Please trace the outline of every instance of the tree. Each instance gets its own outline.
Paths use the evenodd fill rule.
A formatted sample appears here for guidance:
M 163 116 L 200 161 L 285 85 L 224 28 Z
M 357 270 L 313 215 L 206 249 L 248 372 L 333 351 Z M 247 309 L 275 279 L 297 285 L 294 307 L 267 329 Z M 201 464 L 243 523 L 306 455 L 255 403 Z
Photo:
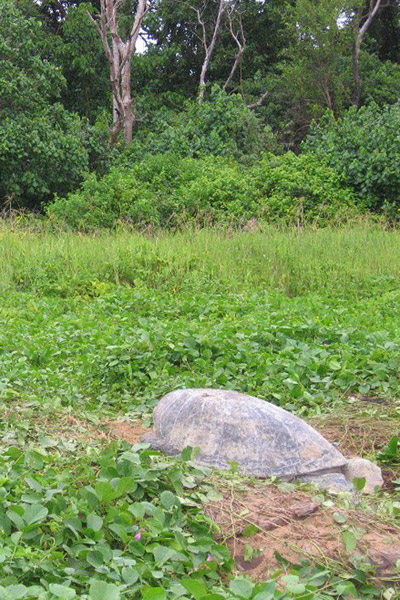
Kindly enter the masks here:
M 60 34 L 54 36 L 57 40 L 55 55 L 56 60 L 61 67 L 66 84 L 62 91 L 61 98 L 66 109 L 88 118 L 94 123 L 99 114 L 103 114 L 109 110 L 110 100 L 109 67 L 101 40 L 88 15 L 88 10 L 94 12 L 92 5 L 88 3 L 83 3 L 76 7 L 71 7 L 68 11 L 65 19 L 60 27 Z
M 65 81 L 60 71 L 54 64 L 47 60 L 49 39 L 43 33 L 40 22 L 36 19 L 25 17 L 12 0 L 0 0 L 0 116 L 4 118 L 22 112 L 34 112 L 46 105 L 49 100 L 58 98 Z
M 76 187 L 89 169 L 91 157 L 102 159 L 100 155 L 104 148 L 99 132 L 95 131 L 76 114 L 69 112 L 58 102 L 66 84 L 59 66 L 50 60 L 53 56 L 53 39 L 43 29 L 42 22 L 36 18 L 26 15 L 16 7 L 14 0 L 0 0 L 0 205 L 5 204 L 8 208 L 23 207 L 38 209 L 45 202 L 51 200 L 56 193 L 66 193 Z
M 148 0 L 138 0 L 136 8 L 133 12 L 133 23 L 127 36 L 124 40 L 121 31 L 120 18 L 121 0 L 100 0 L 101 11 L 98 20 L 91 17 L 99 32 L 110 67 L 110 79 L 113 97 L 113 125 L 111 137 L 112 142 L 116 141 L 122 129 L 126 145 L 130 145 L 132 141 L 135 114 L 133 110 L 133 101 L 131 89 L 131 79 L 132 57 L 136 50 L 137 43 L 142 26 L 144 18 L 148 10 Z
M 379 11 L 387 4 L 385 0 L 369 0 L 367 10 L 365 11 L 361 8 L 356 9 L 354 22 L 355 26 L 355 38 L 353 52 L 353 67 L 354 89 L 352 101 L 354 106 L 358 108 L 360 104 L 361 92 L 360 60 L 361 50 L 361 46 L 368 31 Z
M 198 96 L 198 101 L 201 105 L 204 101 L 207 75 L 216 46 L 217 40 L 223 36 L 223 26 L 231 37 L 237 47 L 237 51 L 227 77 L 222 87 L 225 91 L 231 83 L 238 68 L 242 63 L 247 43 L 239 0 L 219 0 L 218 9 L 215 20 L 211 25 L 211 32 L 208 34 L 206 23 L 204 16 L 207 11 L 207 5 L 205 2 L 201 9 L 193 7 L 191 8 L 197 13 L 197 21 L 201 28 L 201 38 L 204 51 L 204 59 L 201 67 Z M 264 93 L 260 99 L 256 102 L 248 105 L 251 110 L 262 105 L 268 93 Z
M 400 63 L 400 0 L 390 0 L 389 4 L 383 7 L 374 20 L 369 30 L 368 35 L 369 39 L 373 42 L 372 46 L 381 61 L 391 61 L 395 63 Z
M 303 144 L 303 151 L 313 153 L 320 161 L 325 163 L 342 175 L 346 183 L 356 191 L 363 205 L 376 210 L 389 206 L 396 207 L 396 213 L 399 207 L 400 167 L 398 158 L 400 153 L 400 139 L 398 133 L 400 126 L 400 102 L 393 105 L 381 107 L 373 103 L 358 109 L 352 105 L 338 120 L 328 111 L 319 124 L 313 124 L 309 135 Z
M 152 5 L 144 25 L 148 37 L 151 41 L 145 55 L 138 60 L 133 75 L 133 85 L 140 94 L 146 93 L 146 109 L 152 104 L 162 102 L 170 108 L 179 109 L 185 100 L 199 96 L 199 84 L 206 54 L 203 41 L 203 31 L 197 17 L 197 11 L 206 28 L 207 48 L 212 41 L 221 0 L 157 0 Z M 288 39 L 282 0 L 226 0 L 224 9 L 211 59 L 207 64 L 206 84 L 216 84 L 232 93 L 241 93 L 249 103 L 255 103 L 265 91 L 262 80 L 263 76 L 272 70 L 281 57 L 282 50 L 287 44 Z M 285 0 L 291 4 L 296 0 Z
M 201 36 L 204 52 L 204 58 L 200 73 L 199 88 L 198 98 L 199 104 L 203 104 L 205 93 L 206 79 L 210 64 L 221 28 L 222 24 L 223 16 L 228 6 L 227 4 L 227 0 L 219 0 L 218 9 L 215 21 L 212 26 L 211 39 L 208 39 L 207 27 L 204 18 L 204 13 L 207 7 L 205 3 L 201 9 L 192 7 L 196 13 L 198 22 L 201 28 L 202 35 Z

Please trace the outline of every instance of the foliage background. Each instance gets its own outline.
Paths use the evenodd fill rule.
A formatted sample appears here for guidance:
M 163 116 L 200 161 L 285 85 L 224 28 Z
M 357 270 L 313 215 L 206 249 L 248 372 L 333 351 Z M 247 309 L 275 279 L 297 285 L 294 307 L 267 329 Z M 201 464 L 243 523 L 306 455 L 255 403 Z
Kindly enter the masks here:
M 392 0 L 378 14 L 362 46 L 360 69 L 362 80 L 361 110 L 352 107 L 352 52 L 358 10 L 365 10 L 360 0 L 297 0 L 258 2 L 254 0 L 237 0 L 235 5 L 243 25 L 247 45 L 240 66 L 229 85 L 225 86 L 237 49 L 226 24 L 222 27 L 208 75 L 206 101 L 200 106 L 197 101 L 198 78 L 204 55 L 194 9 L 204 5 L 198 2 L 152 1 L 144 25 L 145 51 L 135 55 L 132 66 L 132 91 L 138 119 L 133 144 L 127 149 L 121 144 L 109 146 L 111 107 L 108 67 L 98 34 L 89 17 L 100 10 L 96 2 L 48 0 L 39 5 L 30 0 L 1 0 L 0 47 L 0 198 L 4 211 L 23 208 L 41 212 L 58 197 L 50 212 L 74 227 L 93 228 L 113 225 L 120 217 L 134 224 L 171 224 L 177 211 L 201 223 L 243 221 L 247 218 L 288 219 L 304 194 L 305 219 L 322 224 L 352 216 L 354 212 L 381 212 L 393 222 L 397 220 L 398 153 L 398 114 L 400 47 L 399 2 Z M 183 170 L 188 168 L 183 158 L 201 159 L 202 178 L 188 189 L 175 184 L 161 194 L 157 182 L 141 182 L 140 168 L 146 169 L 149 155 L 164 155 L 168 166 L 170 154 L 182 159 Z M 105 174 L 104 191 L 114 185 L 120 190 L 100 201 L 99 188 L 94 203 L 103 205 L 86 225 L 84 215 L 91 213 L 84 201 L 90 186 Z M 204 18 L 209 35 L 215 18 L 216 1 L 206 0 Z M 311 168 L 314 158 L 279 157 L 288 151 L 322 160 L 321 169 Z M 131 7 L 127 2 L 121 12 L 122 27 L 128 27 Z M 223 157 L 225 162 L 215 161 L 215 170 L 205 157 Z M 256 173 L 259 164 L 263 165 L 265 186 Z M 254 109 L 247 108 L 265 95 L 264 102 Z M 300 181 L 303 168 L 311 181 Z M 261 195 L 253 190 L 256 183 L 263 190 Z M 76 216 L 78 202 L 82 213 L 79 221 Z M 279 190 L 271 183 L 280 177 Z M 139 181 L 133 193 L 133 178 Z

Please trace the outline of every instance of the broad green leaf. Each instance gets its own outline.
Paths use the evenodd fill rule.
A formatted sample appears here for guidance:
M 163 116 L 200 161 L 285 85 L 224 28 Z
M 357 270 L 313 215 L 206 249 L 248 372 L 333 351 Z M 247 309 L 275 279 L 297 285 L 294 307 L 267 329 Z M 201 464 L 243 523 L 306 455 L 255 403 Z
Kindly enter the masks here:
M 242 534 L 244 536 L 249 537 L 253 535 L 254 535 L 260 531 L 260 528 L 256 525 L 251 524 L 246 527 Z
M 341 370 L 341 365 L 337 360 L 333 359 L 329 362 L 329 366 L 332 370 L 337 371 Z
M 6 514 L 9 519 L 13 522 L 16 527 L 20 530 L 24 529 L 25 525 L 25 523 L 23 519 L 15 510 L 16 507 L 13 507 L 13 509 L 8 510 Z
M 306 589 L 305 585 L 301 583 L 296 583 L 298 584 L 289 584 L 285 587 L 289 592 L 297 596 L 298 595 L 302 595 L 305 593 Z
M 345 544 L 347 553 L 351 554 L 356 548 L 357 546 L 357 540 L 355 534 L 350 531 L 343 531 L 342 534 L 343 539 Z
M 249 544 L 246 544 L 244 548 L 243 555 L 243 557 L 245 561 L 249 561 L 253 559 L 254 555 L 255 552 L 253 547 Z
M 252 600 L 273 600 L 275 597 L 277 586 L 275 581 L 272 581 L 264 585 L 264 589 L 256 594 Z
M 238 596 L 242 598 L 250 598 L 253 592 L 254 584 L 247 580 L 243 579 L 234 579 L 230 584 L 230 590 Z
M 39 504 L 30 505 L 25 511 L 24 518 L 27 525 L 28 525 L 42 521 L 47 516 L 48 512 L 47 508 Z
M 182 460 L 185 461 L 189 461 L 192 459 L 193 449 L 192 447 L 188 446 L 182 451 L 181 456 Z
M 123 567 L 121 571 L 122 577 L 124 582 L 131 585 L 135 583 L 139 578 L 139 573 L 135 568 L 131 567 Z
M 355 586 L 352 582 L 346 581 L 342 581 L 335 585 L 335 590 L 339 596 L 354 596 L 354 598 L 358 598 L 357 590 Z
M 137 484 L 134 478 L 130 477 L 123 477 L 118 480 L 115 490 L 115 493 L 117 497 L 123 496 L 123 495 L 134 492 L 137 488 Z
M 22 599 L 27 595 L 28 591 L 27 587 L 25 585 L 19 584 L 21 585 L 15 584 L 17 585 L 12 585 L 5 588 L 4 589 L 4 600 L 18 600 Z
M 181 583 L 185 588 L 196 600 L 199 600 L 205 596 L 208 592 L 207 587 L 202 579 L 194 578 L 186 578 L 182 579 Z
M 154 556 L 157 566 L 161 566 L 166 562 L 173 556 L 176 554 L 176 551 L 170 548 L 163 546 L 159 545 L 161 546 L 156 546 L 153 551 Z
M 116 493 L 112 486 L 110 482 L 101 481 L 96 483 L 95 489 L 97 496 L 102 503 L 108 504 L 116 497 Z
M 366 484 L 366 478 L 354 478 L 352 481 L 354 487 L 356 491 L 360 492 L 365 488 Z
M 97 550 L 93 550 L 88 553 L 86 557 L 87 562 L 91 565 L 96 568 L 101 567 L 104 563 L 104 561 L 102 553 Z
M 60 598 L 64 600 L 70 600 L 76 596 L 76 593 L 74 589 L 62 585 L 56 584 L 50 584 L 49 588 L 50 592 L 58 598 Z
M 118 587 L 114 584 L 105 582 L 98 580 L 93 580 L 90 586 L 89 591 L 89 596 L 91 600 L 119 600 L 120 594 Z
M 146 512 L 146 509 L 143 503 L 138 502 L 136 503 L 135 503 L 129 507 L 129 511 L 137 518 L 143 518 Z
M 103 525 L 103 519 L 99 516 L 95 514 L 89 514 L 87 518 L 87 527 L 95 531 L 100 531 Z
M 298 575 L 290 574 L 282 576 L 282 580 L 288 585 L 294 585 L 298 583 L 300 579 Z
M 144 593 L 142 599 L 143 600 L 166 600 L 167 596 L 166 592 L 163 588 L 157 587 L 152 587 L 154 588 L 147 589 Z
M 341 524 L 347 523 L 348 517 L 345 513 L 341 512 L 335 512 L 333 515 L 334 520 L 338 523 Z
M 177 505 L 179 505 L 179 499 L 172 492 L 168 491 L 163 491 L 160 497 L 160 501 L 164 508 L 168 510 Z

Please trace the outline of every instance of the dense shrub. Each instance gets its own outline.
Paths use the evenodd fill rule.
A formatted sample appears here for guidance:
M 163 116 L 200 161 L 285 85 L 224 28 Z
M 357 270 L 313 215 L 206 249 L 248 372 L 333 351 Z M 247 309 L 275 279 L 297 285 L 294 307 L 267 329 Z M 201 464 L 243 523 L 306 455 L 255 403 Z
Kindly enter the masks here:
M 184 161 L 170 155 L 151 157 L 131 168 L 126 166 L 114 167 L 101 179 L 93 173 L 87 176 L 80 190 L 64 198 L 58 198 L 48 208 L 48 214 L 52 220 L 76 229 L 89 230 L 114 227 L 119 221 L 128 221 L 140 225 L 152 224 L 161 225 L 176 211 L 170 193 L 182 182 L 195 177 L 197 162 L 191 159 Z
M 115 167 L 104 177 L 100 179 L 94 174 L 88 175 L 79 191 L 64 198 L 57 198 L 55 202 L 49 206 L 48 213 L 51 219 L 76 229 L 89 230 L 114 227 L 118 222 L 126 222 L 138 225 L 177 226 L 183 223 L 194 222 L 198 224 L 243 220 L 256 214 L 254 181 L 242 174 L 240 166 L 221 158 L 194 159 L 190 158 L 180 159 L 171 155 L 162 155 L 149 158 L 131 168 L 125 167 L 119 168 Z
M 253 218 L 263 218 L 269 221 L 284 220 L 289 223 L 301 224 L 312 221 L 322 225 L 332 221 L 344 220 L 355 213 L 353 192 L 343 186 L 341 179 L 334 171 L 310 155 L 298 156 L 291 153 L 283 156 L 266 155 L 258 165 L 250 169 L 237 162 L 219 157 L 209 157 L 201 159 L 186 158 L 182 159 L 170 154 L 150 157 L 132 167 L 114 167 L 107 175 L 100 179 L 94 174 L 88 176 L 79 191 L 58 199 L 48 207 L 48 214 L 53 221 L 79 230 L 90 230 L 115 227 L 118 222 L 127 222 L 140 226 L 149 225 L 173 227 L 188 223 L 207 225 L 218 223 L 240 225 Z
M 61 105 L 56 105 L 35 115 L 21 114 L 2 120 L 0 124 L 0 197 L 3 201 L 7 199 L 12 206 L 21 206 L 32 207 L 37 206 L 38 202 L 51 199 L 56 192 L 65 194 L 76 187 L 82 179 L 83 173 L 88 170 L 88 154 L 82 142 L 82 133 L 79 117 L 66 112 Z
M 26 16 L 12 0 L 0 0 L 0 206 L 15 208 L 25 207 L 39 209 L 41 204 L 51 200 L 55 193 L 64 195 L 76 188 L 82 180 L 85 173 L 93 169 L 103 174 L 107 169 L 110 158 L 109 133 L 105 127 L 89 125 L 87 121 L 68 111 L 58 101 L 65 86 L 65 80 L 58 64 L 51 61 L 57 45 L 38 19 Z
M 323 226 L 329 222 L 339 222 L 347 219 L 356 213 L 354 193 L 348 188 L 344 186 L 342 177 L 319 158 L 311 154 L 298 156 L 293 153 L 289 152 L 281 156 L 266 155 L 263 159 L 253 170 L 263 215 L 268 221 L 283 220 L 289 223 L 302 224 L 306 222 L 314 222 Z
M 181 204 L 181 209 L 188 217 L 193 219 L 199 224 L 203 225 L 221 222 L 228 224 L 242 223 L 258 215 L 260 211 L 257 201 L 257 195 L 255 183 L 250 172 L 242 167 L 237 163 L 212 158 L 202 161 L 202 169 L 199 175 L 186 185 L 181 185 L 174 194 L 177 204 Z
M 0 202 L 15 208 L 19 207 L 36 208 L 52 200 L 55 194 L 64 195 L 77 188 L 89 170 L 94 170 L 103 175 L 108 169 L 111 152 L 108 142 L 108 133 L 95 126 L 91 126 L 74 114 L 68 112 L 59 103 L 32 115 L 18 114 L 11 118 L 6 118 L 0 121 Z
M 65 198 L 57 198 L 48 208 L 48 214 L 52 220 L 79 230 L 91 230 L 101 228 L 111 228 L 121 219 L 127 217 L 129 213 L 134 213 L 138 207 L 141 214 L 141 218 L 146 217 L 151 221 L 157 218 L 156 207 L 150 215 L 147 209 L 151 205 L 148 201 L 146 186 L 140 185 L 133 171 L 114 169 L 100 179 L 93 173 L 87 176 L 81 187 L 80 191 L 71 194 Z
M 319 158 L 325 161 L 334 169 L 343 175 L 348 185 L 356 191 L 362 203 L 373 209 L 380 209 L 386 204 L 398 204 L 400 197 L 400 164 L 399 160 L 400 150 L 400 102 L 390 106 L 382 107 L 372 104 L 359 110 L 351 109 L 340 119 L 336 121 L 332 114 L 327 114 L 319 124 L 313 126 L 310 133 L 303 145 L 304 152 L 312 152 Z
M 65 82 L 59 68 L 49 60 L 49 52 L 50 37 L 44 32 L 41 22 L 35 18 L 27 17 L 24 11 L 17 8 L 18 3 L 13 0 L 0 0 L 0 122 L 7 117 L 13 118 L 16 114 L 25 113 L 35 113 L 46 106 L 48 102 L 58 98 Z
M 184 110 L 177 113 L 170 110 L 164 110 L 153 116 L 152 123 L 147 123 L 148 128 L 143 133 L 139 131 L 128 154 L 133 160 L 146 154 L 158 154 L 171 152 L 181 157 L 228 156 L 249 162 L 260 156 L 263 151 L 278 151 L 277 141 L 271 129 L 263 125 L 255 113 L 249 110 L 240 95 L 229 95 L 215 86 L 208 100 L 201 105 L 196 101 L 187 102 Z

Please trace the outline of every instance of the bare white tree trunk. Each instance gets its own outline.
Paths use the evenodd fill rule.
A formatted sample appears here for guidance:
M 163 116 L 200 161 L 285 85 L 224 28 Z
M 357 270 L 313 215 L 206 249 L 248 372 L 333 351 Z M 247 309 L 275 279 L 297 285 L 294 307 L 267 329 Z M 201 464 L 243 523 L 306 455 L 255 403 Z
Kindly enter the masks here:
M 137 42 L 144 18 L 148 10 L 148 0 L 139 0 L 130 32 L 126 40 L 122 40 L 119 31 L 118 11 L 122 0 L 100 0 L 101 13 L 98 20 L 92 19 L 98 29 L 110 67 L 110 79 L 113 97 L 113 126 L 111 134 L 112 143 L 116 141 L 121 130 L 123 130 L 125 143 L 129 145 L 132 141 L 133 131 L 135 120 L 135 115 L 133 111 L 133 99 L 131 93 L 131 71 L 132 57 L 136 50 Z
M 200 10 L 193 7 L 192 8 L 196 13 L 198 22 L 202 30 L 202 39 L 205 55 L 201 70 L 199 85 L 198 101 L 200 105 L 204 102 L 206 81 L 209 67 L 215 48 L 222 23 L 223 15 L 227 7 L 227 0 L 219 0 L 219 6 L 216 20 L 214 26 L 212 36 L 210 42 L 208 38 L 206 26 L 203 16 L 203 11 Z
M 240 13 L 236 13 L 238 22 L 238 28 L 237 32 L 235 32 L 233 20 L 234 13 L 234 9 L 230 8 L 228 11 L 228 17 L 229 29 L 232 37 L 238 47 L 238 49 L 235 60 L 229 75 L 226 81 L 223 86 L 223 89 L 226 90 L 233 78 L 238 68 L 242 61 L 243 56 L 246 49 L 246 39 L 242 19 Z
M 360 104 L 361 92 L 361 84 L 362 84 L 360 72 L 360 64 L 361 46 L 367 32 L 378 12 L 382 8 L 387 4 L 382 0 L 370 0 L 369 6 L 367 14 L 361 17 L 361 21 L 365 19 L 363 24 L 358 26 L 353 49 L 353 69 L 354 89 L 352 102 L 354 106 L 358 108 Z

